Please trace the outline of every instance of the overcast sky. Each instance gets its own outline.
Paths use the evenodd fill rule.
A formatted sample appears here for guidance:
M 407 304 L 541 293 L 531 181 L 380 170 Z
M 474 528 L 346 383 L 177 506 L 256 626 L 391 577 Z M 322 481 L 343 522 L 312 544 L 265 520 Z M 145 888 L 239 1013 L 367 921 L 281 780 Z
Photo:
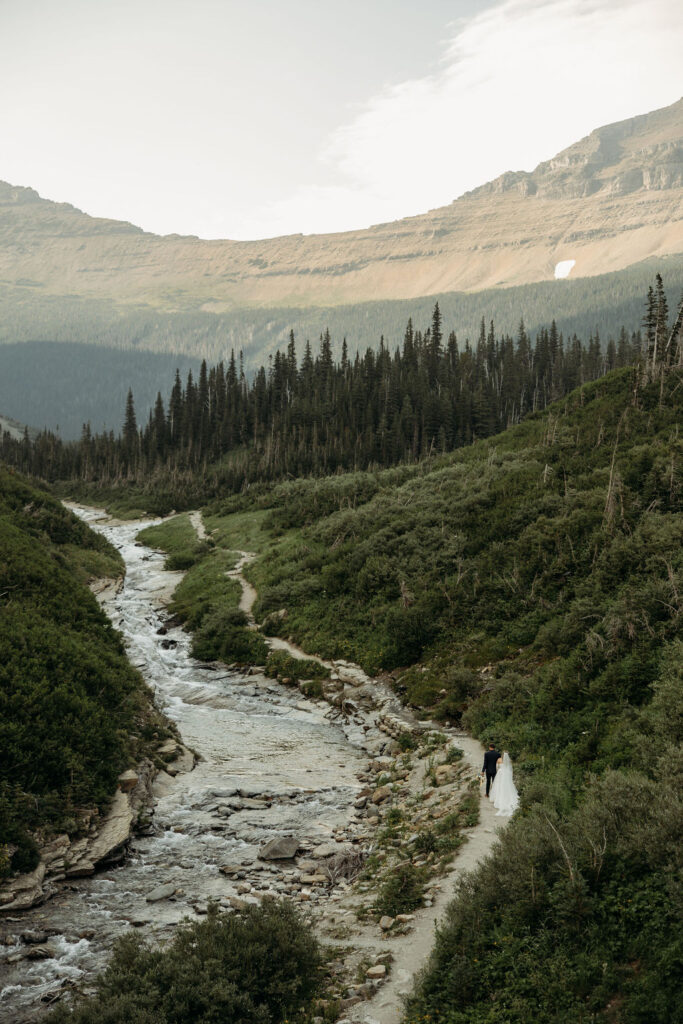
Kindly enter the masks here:
M 70 202 L 91 214 L 129 220 L 153 232 L 239 238 L 345 230 L 421 212 L 442 205 L 507 169 L 529 169 L 600 125 L 672 103 L 683 95 L 683 4 L 674 0 L 369 0 L 105 0 L 0 0 L 0 179 L 34 187 L 47 198 Z

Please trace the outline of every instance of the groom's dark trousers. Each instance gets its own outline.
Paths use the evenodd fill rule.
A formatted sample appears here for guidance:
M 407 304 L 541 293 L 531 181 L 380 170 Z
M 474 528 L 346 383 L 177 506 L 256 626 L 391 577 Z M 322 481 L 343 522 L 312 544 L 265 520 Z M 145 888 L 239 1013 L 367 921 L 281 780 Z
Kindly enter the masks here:
M 497 772 L 497 762 L 501 755 L 497 750 L 487 750 L 484 756 L 484 762 L 482 771 L 486 774 L 486 796 L 489 796 L 490 787 Z

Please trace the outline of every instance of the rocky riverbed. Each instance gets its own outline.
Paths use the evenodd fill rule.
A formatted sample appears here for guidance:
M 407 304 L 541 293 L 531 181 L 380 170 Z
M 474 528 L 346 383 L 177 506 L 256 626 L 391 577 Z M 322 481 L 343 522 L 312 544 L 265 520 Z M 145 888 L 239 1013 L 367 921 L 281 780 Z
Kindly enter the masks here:
M 49 901 L 22 912 L 15 910 L 0 915 L 0 943 L 4 943 L 0 1000 L 0 1022 L 34 1021 L 70 988 L 86 988 L 93 973 L 104 964 L 114 939 L 133 926 L 155 941 L 167 939 L 180 919 L 204 915 L 211 901 L 231 912 L 271 894 L 296 900 L 326 942 L 348 941 L 347 952 L 332 969 L 338 978 L 330 995 L 346 1013 L 369 999 L 367 1020 L 398 1020 L 398 994 L 383 1000 L 384 1012 L 371 1006 L 390 975 L 394 954 L 386 948 L 415 928 L 415 916 L 380 919 L 371 913 L 373 880 L 356 878 L 370 854 L 377 859 L 377 873 L 392 851 L 382 850 L 377 837 L 393 808 L 413 833 L 446 817 L 471 784 L 479 754 L 478 745 L 465 737 L 458 741 L 466 753 L 462 765 L 437 765 L 433 748 L 411 758 L 400 754 L 395 738 L 407 730 L 425 734 L 429 748 L 429 731 L 405 714 L 391 691 L 346 663 L 335 663 L 327 700 L 311 700 L 252 669 L 245 671 L 196 662 L 189 654 L 190 637 L 168 619 L 165 606 L 181 575 L 163 571 L 164 556 L 136 542 L 141 523 L 114 523 L 92 509 L 78 511 L 119 549 L 127 565 L 124 583 L 103 588 L 98 598 L 126 639 L 130 658 L 153 689 L 157 704 L 177 727 L 183 743 L 168 740 L 162 757 L 170 763 L 151 784 L 152 810 L 135 819 L 125 863 L 82 878 L 73 873 L 61 880 Z M 431 946 L 434 914 L 440 903 L 438 880 L 431 879 L 423 903 L 422 953 Z M 394 986 L 403 973 L 401 992 L 412 971 L 394 972 Z

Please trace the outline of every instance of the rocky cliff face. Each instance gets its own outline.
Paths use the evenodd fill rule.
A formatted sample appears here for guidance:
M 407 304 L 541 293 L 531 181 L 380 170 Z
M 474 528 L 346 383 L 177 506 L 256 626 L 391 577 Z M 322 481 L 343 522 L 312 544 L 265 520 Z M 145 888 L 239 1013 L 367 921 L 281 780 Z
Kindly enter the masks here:
M 118 305 L 144 304 L 167 311 L 223 311 L 243 307 L 334 305 L 376 299 L 410 298 L 454 290 L 476 290 L 552 279 L 558 261 L 575 260 L 572 276 L 587 276 L 623 269 L 648 257 L 683 253 L 683 99 L 669 107 L 599 129 L 530 172 L 510 172 L 441 208 L 422 215 L 364 230 L 331 235 L 291 236 L 253 242 L 203 241 L 195 237 L 155 236 L 126 223 L 89 217 L 69 205 L 42 200 L 34 190 L 0 185 L 0 278 L 6 302 L 30 300 L 30 294 L 76 296 L 111 300 Z

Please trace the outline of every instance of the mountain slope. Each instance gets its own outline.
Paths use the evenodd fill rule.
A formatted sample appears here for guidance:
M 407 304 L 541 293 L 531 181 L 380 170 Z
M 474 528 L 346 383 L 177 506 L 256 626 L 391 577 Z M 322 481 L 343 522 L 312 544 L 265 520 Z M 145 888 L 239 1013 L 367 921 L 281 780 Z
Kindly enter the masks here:
M 588 276 L 621 269 L 649 257 L 683 252 L 683 99 L 670 107 L 601 128 L 532 172 L 509 173 L 448 205 L 420 216 L 335 235 L 290 236 L 254 242 L 204 241 L 194 237 L 154 236 L 129 224 L 89 217 L 71 206 L 43 200 L 31 189 L 0 185 L 0 282 L 14 292 L 114 300 L 118 304 L 146 304 L 158 310 L 219 312 L 244 307 L 335 305 L 373 299 L 409 298 L 453 290 L 476 290 L 552 279 L 557 261 L 575 258 L 574 276 Z
M 359 660 L 368 670 L 392 669 L 392 683 L 410 704 L 451 722 L 462 721 L 477 737 L 511 751 L 522 808 L 476 873 L 462 881 L 439 933 L 432 959 L 408 1003 L 406 1022 L 551 1024 L 664 1024 L 676 1016 L 680 938 L 676 903 L 681 844 L 681 589 L 683 581 L 680 463 L 681 370 L 671 370 L 649 385 L 628 368 L 586 386 L 508 431 L 401 476 L 396 470 L 287 482 L 255 500 L 270 511 L 261 521 L 260 556 L 246 572 L 260 594 L 255 611 L 269 632 L 286 634 L 310 653 Z M 252 497 L 245 495 L 213 504 L 217 540 L 238 534 Z M 409 828 L 402 835 L 410 859 Z

